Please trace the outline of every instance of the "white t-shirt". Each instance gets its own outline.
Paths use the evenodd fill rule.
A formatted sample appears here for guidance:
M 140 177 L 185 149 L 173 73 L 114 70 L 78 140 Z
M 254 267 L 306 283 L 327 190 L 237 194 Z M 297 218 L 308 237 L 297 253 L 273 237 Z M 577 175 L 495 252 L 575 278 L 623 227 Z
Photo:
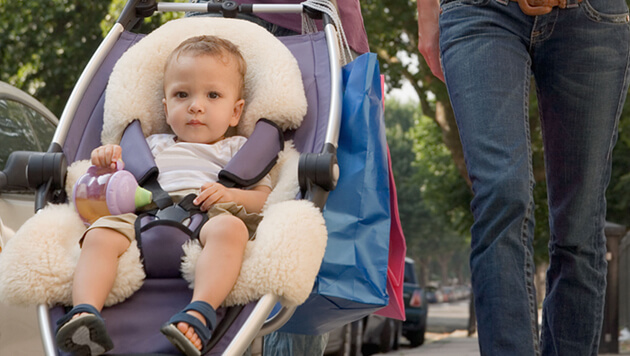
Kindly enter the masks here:
M 242 136 L 231 136 L 212 144 L 207 144 L 183 142 L 175 142 L 175 135 L 169 134 L 155 134 L 146 138 L 147 142 L 155 159 L 156 164 L 159 170 L 158 182 L 166 192 L 173 192 L 187 190 L 199 190 L 204 183 L 218 181 L 218 174 L 248 139 Z M 253 186 L 264 185 L 271 188 L 271 178 L 268 174 Z

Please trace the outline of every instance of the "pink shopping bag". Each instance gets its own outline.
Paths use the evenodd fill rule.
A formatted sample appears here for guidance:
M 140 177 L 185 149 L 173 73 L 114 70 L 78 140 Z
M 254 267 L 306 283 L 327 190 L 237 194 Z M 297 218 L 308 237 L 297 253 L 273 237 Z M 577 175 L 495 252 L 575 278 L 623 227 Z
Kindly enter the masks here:
M 387 292 L 389 295 L 389 304 L 375 313 L 375 314 L 387 317 L 401 320 L 405 320 L 405 308 L 403 298 L 404 271 L 406 251 L 406 243 L 399 218 L 396 189 L 392 169 L 391 160 L 391 156 L 388 148 L 389 176 L 390 198 L 390 209 L 391 219 L 390 232 L 389 255 L 387 274 Z

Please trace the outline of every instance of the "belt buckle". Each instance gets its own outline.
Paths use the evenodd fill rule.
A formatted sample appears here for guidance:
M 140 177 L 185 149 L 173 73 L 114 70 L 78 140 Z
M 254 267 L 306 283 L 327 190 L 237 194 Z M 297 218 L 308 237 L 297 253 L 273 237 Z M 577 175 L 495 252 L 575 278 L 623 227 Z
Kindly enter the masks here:
M 543 6 L 545 5 L 537 6 L 533 6 L 529 4 L 528 0 L 518 0 L 519 7 L 521 8 L 522 12 L 528 15 L 533 16 L 538 16 L 543 15 L 548 13 L 552 11 L 552 6 Z

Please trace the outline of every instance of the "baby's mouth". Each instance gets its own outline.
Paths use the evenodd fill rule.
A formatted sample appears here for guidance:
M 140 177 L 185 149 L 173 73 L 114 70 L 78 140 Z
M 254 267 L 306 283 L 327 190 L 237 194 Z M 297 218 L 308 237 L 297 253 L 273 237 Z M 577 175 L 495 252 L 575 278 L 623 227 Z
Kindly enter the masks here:
M 194 126 L 200 126 L 204 124 L 200 121 L 196 120 L 192 120 L 188 122 L 187 125 Z

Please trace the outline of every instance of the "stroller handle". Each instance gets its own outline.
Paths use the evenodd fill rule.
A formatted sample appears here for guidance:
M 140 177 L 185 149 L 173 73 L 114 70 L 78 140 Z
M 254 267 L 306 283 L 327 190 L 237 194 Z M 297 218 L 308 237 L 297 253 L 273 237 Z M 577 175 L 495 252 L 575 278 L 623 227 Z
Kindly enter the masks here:
M 214 13 L 223 13 L 225 17 L 233 17 L 238 13 L 302 13 L 304 9 L 303 5 L 299 4 L 246 4 L 240 5 L 233 1 L 227 1 L 222 3 L 173 3 L 163 2 L 157 3 L 156 11 L 165 12 L 176 12 L 180 11 L 189 12 Z

